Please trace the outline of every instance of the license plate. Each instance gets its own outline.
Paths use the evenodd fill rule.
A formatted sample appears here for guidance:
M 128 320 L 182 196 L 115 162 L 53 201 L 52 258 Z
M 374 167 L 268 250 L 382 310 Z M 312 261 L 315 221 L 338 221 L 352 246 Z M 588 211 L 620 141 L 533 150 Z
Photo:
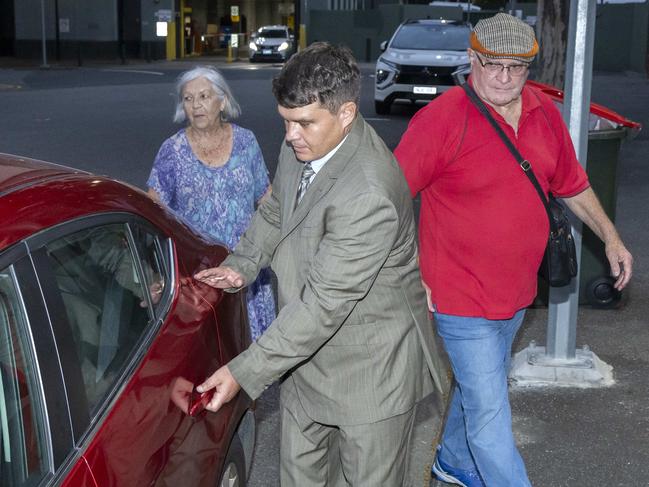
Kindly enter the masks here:
M 437 92 L 437 88 L 435 87 L 423 86 L 414 86 L 413 89 L 413 93 L 418 94 L 436 94 Z
M 271 54 L 272 52 L 272 50 L 270 49 L 263 49 L 262 52 L 264 54 Z

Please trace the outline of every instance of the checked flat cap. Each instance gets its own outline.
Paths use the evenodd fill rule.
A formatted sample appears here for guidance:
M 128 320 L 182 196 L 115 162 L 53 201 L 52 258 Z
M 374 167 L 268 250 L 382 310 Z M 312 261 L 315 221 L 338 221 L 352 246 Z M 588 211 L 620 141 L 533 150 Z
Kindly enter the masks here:
M 532 27 L 516 17 L 503 13 L 499 13 L 494 16 L 478 21 L 470 36 L 470 45 L 472 49 L 489 58 L 504 58 L 513 59 L 529 63 L 533 60 L 539 49 Z

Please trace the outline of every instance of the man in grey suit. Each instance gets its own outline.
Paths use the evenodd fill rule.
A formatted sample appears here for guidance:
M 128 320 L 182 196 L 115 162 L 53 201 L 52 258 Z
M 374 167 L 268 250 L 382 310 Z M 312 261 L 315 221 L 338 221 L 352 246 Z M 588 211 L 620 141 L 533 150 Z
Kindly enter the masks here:
M 404 483 L 409 439 L 417 402 L 434 389 L 446 392 L 447 376 L 435 343 L 419 272 L 414 218 L 408 187 L 396 161 L 383 142 L 358 112 L 361 73 L 349 49 L 318 42 L 291 57 L 272 84 L 286 132 L 271 197 L 260 206 L 239 245 L 220 267 L 199 272 L 196 279 L 218 288 L 237 289 L 254 280 L 259 270 L 271 264 L 278 278 L 280 312 L 267 331 L 250 347 L 199 385 L 199 391 L 217 389 L 207 409 L 216 411 L 242 388 L 255 399 L 271 384 L 280 379 L 281 455 L 281 486 L 331 486 L 330 472 L 340 466 L 348 485 L 400 487 Z M 331 444 L 338 446 L 340 465 L 331 465 Z

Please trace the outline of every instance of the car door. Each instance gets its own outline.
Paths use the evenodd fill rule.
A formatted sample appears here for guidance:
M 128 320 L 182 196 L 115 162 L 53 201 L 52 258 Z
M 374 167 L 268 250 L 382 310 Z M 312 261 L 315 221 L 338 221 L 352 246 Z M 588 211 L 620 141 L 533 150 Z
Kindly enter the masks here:
M 133 229 L 150 228 L 150 224 L 132 215 L 120 214 L 105 214 L 96 217 L 84 218 L 55 227 L 28 240 L 30 255 L 37 273 L 51 321 L 68 399 L 74 451 L 68 461 L 70 465 L 78 461 L 100 431 L 111 426 L 111 412 L 119 402 L 129 378 L 144 356 L 149 343 L 153 340 L 173 297 L 170 252 L 152 231 L 140 231 L 142 240 L 136 244 Z M 135 465 L 138 461 L 152 464 L 147 448 L 131 451 L 124 444 L 123 453 L 127 453 Z M 124 430 L 117 433 L 135 446 L 143 433 L 124 425 Z M 104 485 L 129 485 L 118 478 L 104 479 Z M 162 468 L 163 458 L 151 465 L 152 476 Z M 163 412 L 147 407 L 143 413 L 163 416 Z M 96 452 L 96 446 L 87 452 Z M 83 461 L 93 464 L 84 456 Z M 97 482 L 102 486 L 100 474 Z
M 190 396 L 194 386 L 205 378 L 206 371 L 214 370 L 222 361 L 213 306 L 218 299 L 207 301 L 203 292 L 198 292 L 180 261 L 180 256 L 173 255 L 173 298 L 169 312 L 157 317 L 164 320 L 164 326 L 148 347 L 147 356 L 136 372 L 113 409 L 109 420 L 97 434 L 88 449 L 86 455 L 96 477 L 106 481 L 102 485 L 154 485 L 158 487 L 184 485 L 213 487 L 235 425 L 229 423 L 233 413 L 230 406 L 221 414 L 202 414 L 195 418 L 187 415 Z M 129 223 L 135 245 L 144 240 L 146 232 Z M 140 255 L 149 254 L 138 247 Z
M 0 483 L 4 487 L 18 487 L 36 485 L 59 485 L 79 487 L 98 487 L 97 478 L 83 452 L 103 423 L 112 404 L 116 402 L 125 380 L 144 353 L 146 342 L 152 338 L 172 299 L 170 262 L 171 248 L 164 252 L 160 241 L 152 232 L 142 232 L 137 246 L 131 229 L 136 226 L 134 217 L 118 214 L 78 220 L 42 232 L 0 254 Z M 103 485 L 127 485 L 118 479 L 101 479 Z
M 81 458 L 88 464 L 99 487 L 129 485 L 213 485 L 234 426 L 225 421 L 232 417 L 231 405 L 220 415 L 187 416 L 188 404 L 193 387 L 222 362 L 213 306 L 186 279 L 179 276 L 172 242 L 149 223 L 133 215 L 104 214 L 60 225 L 29 240 L 30 255 L 37 273 L 51 321 L 70 406 L 71 429 L 75 450 L 68 464 L 73 464 Z
M 221 350 L 221 340 L 238 345 L 245 335 L 241 326 L 223 327 L 225 323 L 242 324 L 240 295 L 228 295 L 226 300 L 212 288 L 199 290 L 179 267 L 173 243 L 149 222 L 131 214 L 115 213 L 83 218 L 42 231 L 0 256 L 1 282 L 10 283 L 18 297 L 13 309 L 8 297 L 1 302 L 6 316 L 24 316 L 24 320 L 14 319 L 16 332 L 5 326 L 0 339 L 13 345 L 2 353 L 3 369 L 22 379 L 2 380 L 9 390 L 29 391 L 29 395 L 14 393 L 13 410 L 21 409 L 22 427 L 22 436 L 13 433 L 20 424 L 14 421 L 3 429 L 3 438 L 22 438 L 22 445 L 3 449 L 3 454 L 23 452 L 2 469 L 4 475 L 20 480 L 2 481 L 1 486 L 60 485 L 75 487 L 97 487 L 131 485 L 181 485 L 212 486 L 216 481 L 231 438 L 248 403 L 243 400 L 228 404 L 217 414 L 202 414 L 193 419 L 186 414 L 192 387 L 236 352 Z M 25 352 L 16 353 L 15 337 L 24 335 Z M 27 357 L 31 360 L 17 372 L 16 356 Z M 215 307 L 229 319 L 216 316 Z M 216 306 L 224 300 L 227 306 Z

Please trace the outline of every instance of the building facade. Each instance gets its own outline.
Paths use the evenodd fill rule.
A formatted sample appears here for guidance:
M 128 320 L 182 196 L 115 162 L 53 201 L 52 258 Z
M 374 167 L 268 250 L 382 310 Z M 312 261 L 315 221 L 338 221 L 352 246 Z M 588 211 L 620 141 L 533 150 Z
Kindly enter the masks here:
M 43 32 L 46 42 L 47 58 L 59 60 L 78 60 L 80 64 L 86 59 L 170 59 L 217 52 L 228 46 L 229 34 L 237 33 L 244 44 L 250 33 L 262 25 L 281 24 L 294 28 L 295 20 L 295 2 L 290 0 L 24 0 L 0 0 L 0 56 L 14 56 L 20 58 L 40 58 L 43 53 Z M 161 28 L 160 22 L 167 24 Z
M 246 52 L 249 35 L 262 25 L 282 24 L 292 28 L 301 48 L 319 39 L 350 46 L 359 60 L 374 61 L 380 54 L 380 43 L 389 38 L 398 24 L 408 18 L 467 18 L 461 7 L 439 7 L 428 5 L 428 0 L 0 0 L 0 56 L 37 59 L 43 55 L 43 38 L 48 59 L 60 61 L 76 60 L 79 64 L 88 59 L 173 59 L 204 54 L 224 54 L 233 34 L 237 34 L 239 50 Z M 597 3 L 594 69 L 606 71 L 630 71 L 645 72 L 649 69 L 649 1 L 634 0 L 631 4 Z M 503 5 L 513 5 L 526 16 L 533 17 L 537 6 L 529 1 L 500 0 Z M 469 20 L 475 23 L 481 16 L 493 15 L 497 10 L 483 10 L 477 13 L 469 13 Z M 495 0 L 472 3 L 485 5 L 498 4 Z

